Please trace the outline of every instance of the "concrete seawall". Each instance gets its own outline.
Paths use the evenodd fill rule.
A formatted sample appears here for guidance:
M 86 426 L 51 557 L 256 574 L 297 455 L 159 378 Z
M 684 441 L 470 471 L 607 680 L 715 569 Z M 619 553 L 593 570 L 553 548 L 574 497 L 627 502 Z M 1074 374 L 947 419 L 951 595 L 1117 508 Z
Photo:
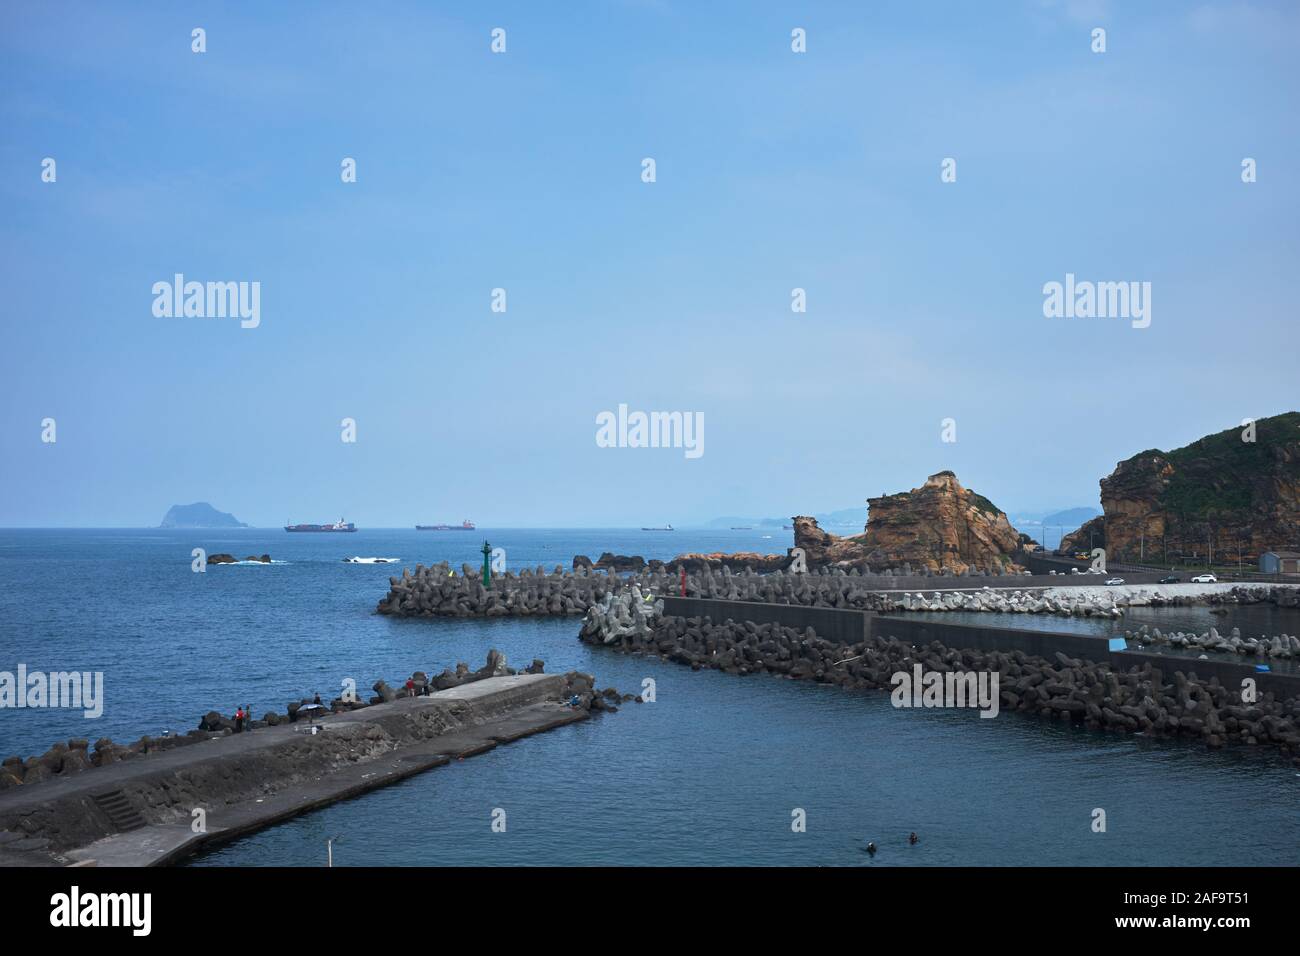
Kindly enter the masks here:
M 312 726 L 302 722 L 209 740 L 180 749 L 0 793 L 0 865 L 63 865 L 68 863 L 131 866 L 166 864 L 209 845 L 242 835 L 303 812 L 402 780 L 416 773 L 537 733 L 588 718 L 588 711 L 561 703 L 569 687 L 565 674 L 522 674 L 489 678 L 422 697 L 412 697 L 327 717 Z
M 725 566 L 719 570 L 705 568 L 686 574 L 685 596 L 806 607 L 885 612 L 914 608 L 920 594 L 960 595 L 966 603 L 987 604 L 990 597 L 1012 601 L 1050 599 L 1048 606 L 1036 610 L 1070 613 L 1079 602 L 1111 607 L 1117 600 L 1127 603 L 1129 592 L 1143 589 L 1152 592 L 1135 603 L 1167 604 L 1289 602 L 1287 606 L 1300 606 L 1300 589 L 1265 585 L 1241 586 L 1237 594 L 1226 584 L 1217 595 L 1185 585 L 1172 585 L 1161 594 L 1153 587 L 1159 574 L 1127 575 L 1130 588 L 1100 588 L 1097 575 L 908 576 L 821 570 L 810 573 L 735 571 Z M 445 564 L 404 570 L 401 577 L 390 577 L 390 589 L 375 609 L 380 614 L 404 617 L 580 616 L 612 594 L 636 584 L 642 592 L 664 597 L 681 594 L 682 578 L 660 568 L 626 573 L 581 568 L 571 573 L 559 568 L 507 574 L 493 579 L 489 589 L 467 565 L 458 576 Z
M 1252 677 L 1261 691 L 1272 691 L 1283 698 L 1300 695 L 1300 674 L 1257 671 L 1254 665 L 1230 658 L 1204 659 L 1134 650 L 1110 651 L 1109 637 L 926 620 L 909 620 L 905 615 L 881 615 L 865 611 L 677 597 L 664 597 L 664 615 L 689 618 L 708 617 L 717 622 L 730 620 L 777 624 L 798 629 L 811 628 L 822 638 L 848 645 L 873 637 L 892 638 L 917 646 L 936 641 L 946 646 L 986 651 L 1018 651 L 1050 659 L 1057 651 L 1073 657 L 1124 668 L 1148 662 L 1170 673 L 1177 671 L 1192 672 L 1203 678 L 1217 677 L 1221 683 L 1239 685 L 1242 678 Z M 1051 617 L 1043 619 L 1050 626 Z
M 1300 696 L 1300 674 L 1256 671 L 1254 664 L 1227 657 L 1201 659 L 1182 655 L 1162 654 L 1139 650 L 1111 651 L 1109 637 L 908 619 L 901 617 L 870 615 L 869 633 L 873 636 L 898 639 L 917 646 L 936 641 L 947 646 L 989 651 L 1022 651 L 1027 654 L 1050 658 L 1057 652 L 1122 669 L 1146 663 L 1170 673 L 1178 671 L 1193 672 L 1202 679 L 1217 677 L 1222 684 L 1238 686 L 1243 678 L 1253 678 L 1260 691 L 1272 691 L 1280 697 Z
M 757 623 L 773 623 L 800 629 L 811 626 L 822 638 L 848 644 L 856 643 L 870 635 L 870 622 L 874 615 L 869 612 L 846 609 L 700 598 L 664 596 L 664 615 L 686 617 L 709 617 L 720 622 L 728 618 L 739 621 L 748 620 Z
M 647 654 L 697 670 L 714 669 L 740 677 L 761 674 L 836 685 L 848 689 L 897 691 L 900 675 L 920 671 L 956 697 L 934 699 L 924 706 L 971 707 L 973 698 L 954 691 L 959 682 L 989 680 L 993 691 L 979 690 L 981 716 L 994 717 L 1004 710 L 1080 724 L 1091 730 L 1199 740 L 1211 749 L 1237 744 L 1270 746 L 1300 769 L 1300 689 L 1294 679 L 1255 671 L 1250 666 L 1142 653 L 1110 653 L 1107 639 L 911 621 L 862 614 L 870 635 L 852 643 L 819 635 L 810 616 L 799 626 L 776 622 L 765 605 L 740 604 L 722 608 L 722 619 L 690 613 L 698 606 L 677 598 L 649 628 L 613 630 L 608 616 L 589 615 L 579 639 L 624 653 Z M 1075 656 L 1051 647 L 1054 636 L 1084 642 L 1071 645 L 1088 653 Z M 908 634 L 899 633 L 898 624 L 917 626 Z M 1242 679 L 1254 679 L 1254 694 Z

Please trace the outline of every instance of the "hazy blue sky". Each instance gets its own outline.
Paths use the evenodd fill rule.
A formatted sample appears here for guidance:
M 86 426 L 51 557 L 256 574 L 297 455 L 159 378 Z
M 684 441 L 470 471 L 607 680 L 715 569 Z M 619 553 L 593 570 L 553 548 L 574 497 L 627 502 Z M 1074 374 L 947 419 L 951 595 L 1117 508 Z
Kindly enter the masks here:
M 0 6 L 0 395 L 0 525 L 156 525 L 170 504 L 206 500 L 252 524 L 350 519 L 365 527 L 473 517 L 481 526 L 682 524 L 724 514 L 781 515 L 858 505 L 866 496 L 912 488 L 945 467 L 1010 512 L 1097 503 L 1097 479 L 1139 449 L 1177 446 L 1242 420 L 1296 408 L 1300 10 L 1295 3 L 646 3 L 6 3 Z M 236 320 L 154 317 L 152 284 L 180 272 L 190 279 L 260 281 L 261 327 L 242 330 Z M 1082 279 L 1152 282 L 1152 321 L 1044 318 L 1042 286 L 1070 272 Z M 596 414 L 616 407 L 704 413 L 706 452 L 596 447 Z M 807 29 L 807 54 L 790 52 L 791 28 Z M 1259 182 L 1241 183 L 1242 157 L 1257 159 Z M 807 289 L 808 313 L 790 312 L 793 287 Z M 507 289 L 508 312 L 489 311 L 492 288 Z M 340 182 L 342 158 L 356 158 L 358 182 Z M 507 30 L 507 53 L 489 51 L 492 28 Z M 940 183 L 943 158 L 957 159 L 957 183 Z M 207 53 L 191 53 L 192 28 L 207 29 Z M 1095 26 L 1107 29 L 1107 53 L 1089 50 Z M 42 158 L 57 160 L 57 183 L 41 182 Z M 657 160 L 657 183 L 641 182 L 642 158 Z M 357 442 L 340 441 L 342 418 L 357 420 Z M 957 443 L 941 442 L 943 418 L 957 419 Z M 57 420 L 57 443 L 40 441 L 45 417 Z

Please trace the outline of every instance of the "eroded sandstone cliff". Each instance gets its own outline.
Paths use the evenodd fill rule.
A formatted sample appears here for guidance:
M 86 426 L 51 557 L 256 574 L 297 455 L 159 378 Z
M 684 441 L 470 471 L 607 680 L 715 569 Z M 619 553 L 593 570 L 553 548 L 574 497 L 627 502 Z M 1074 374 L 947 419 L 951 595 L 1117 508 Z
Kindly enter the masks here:
M 1014 570 L 1013 556 L 1020 550 L 1020 537 L 1005 515 L 985 497 L 963 487 L 953 472 L 943 471 L 929 477 L 923 485 L 906 492 L 868 499 L 868 520 L 863 536 L 839 537 L 821 530 L 814 519 L 803 515 L 794 519 L 795 546 L 804 549 L 810 566 L 829 564 L 867 565 L 876 570 L 909 566 L 915 569 L 946 570 L 958 573 L 976 570 Z
M 869 551 L 868 560 L 877 563 L 883 558 L 890 565 L 903 562 L 937 571 L 944 568 L 960 572 L 976 569 L 988 570 L 1013 566 L 1012 556 L 1020 550 L 1019 536 L 1004 513 L 983 496 L 963 487 L 953 472 L 943 471 L 929 477 L 921 487 L 898 494 L 869 499 L 868 523 L 865 537 Z
M 1212 552 L 1213 560 L 1255 562 L 1261 552 L 1300 547 L 1300 413 L 1291 412 L 1255 421 L 1253 432 L 1243 427 L 1231 428 L 1170 452 L 1150 449 L 1119 463 L 1113 473 L 1100 481 L 1107 554 L 1111 560 L 1156 562 Z

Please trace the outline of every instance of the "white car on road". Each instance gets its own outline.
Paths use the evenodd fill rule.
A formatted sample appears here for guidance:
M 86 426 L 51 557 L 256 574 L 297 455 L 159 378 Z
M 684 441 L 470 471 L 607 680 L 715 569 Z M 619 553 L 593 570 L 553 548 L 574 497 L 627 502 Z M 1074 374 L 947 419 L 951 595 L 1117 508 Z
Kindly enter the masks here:
M 1208 583 L 1217 583 L 1217 578 L 1212 574 L 1207 573 L 1190 578 L 1192 583 L 1199 583 L 1203 584 Z
M 1103 583 L 1107 586 L 1120 586 L 1125 584 L 1125 580 L 1118 577 L 1114 577 L 1107 580 Z

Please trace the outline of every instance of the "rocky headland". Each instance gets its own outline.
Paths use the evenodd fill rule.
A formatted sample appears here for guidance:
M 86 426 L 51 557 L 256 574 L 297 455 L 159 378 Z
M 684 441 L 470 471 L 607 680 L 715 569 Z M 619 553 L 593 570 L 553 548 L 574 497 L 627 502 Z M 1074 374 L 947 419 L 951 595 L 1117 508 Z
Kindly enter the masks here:
M 1080 553 L 1086 551 L 1090 553 L 1093 548 L 1106 548 L 1105 523 L 1105 516 L 1097 516 L 1090 519 L 1074 531 L 1062 537 L 1058 550 L 1067 554 Z
M 1062 550 L 1087 546 L 1094 530 L 1097 547 L 1104 545 L 1111 561 L 1155 563 L 1176 555 L 1204 554 L 1211 545 L 1215 554 L 1235 563 L 1239 555 L 1253 564 L 1265 550 L 1300 550 L 1300 411 L 1255 420 L 1253 428 L 1233 427 L 1172 451 L 1146 450 L 1119 463 L 1112 473 L 1100 481 L 1102 515 L 1062 541 Z
M 1021 549 L 1020 535 L 1010 524 L 1006 515 L 985 497 L 963 487 L 953 472 L 943 471 L 929 477 L 921 487 L 898 494 L 868 499 L 869 510 L 865 536 L 868 563 L 892 567 L 905 563 L 937 570 L 943 568 L 960 571 L 1016 568 L 1014 558 Z
M 880 571 L 906 568 L 958 574 L 1021 571 L 1015 559 L 1022 552 L 1024 540 L 1001 511 L 986 498 L 962 486 L 953 472 L 943 471 L 930 476 L 923 485 L 910 491 L 868 499 L 868 518 L 862 536 L 837 536 L 821 529 L 816 519 L 805 515 L 793 517 L 794 549 L 802 549 L 809 568 L 828 566 Z M 770 570 L 789 566 L 792 559 L 789 551 L 784 555 L 686 553 L 669 564 L 694 568 L 726 564 Z

